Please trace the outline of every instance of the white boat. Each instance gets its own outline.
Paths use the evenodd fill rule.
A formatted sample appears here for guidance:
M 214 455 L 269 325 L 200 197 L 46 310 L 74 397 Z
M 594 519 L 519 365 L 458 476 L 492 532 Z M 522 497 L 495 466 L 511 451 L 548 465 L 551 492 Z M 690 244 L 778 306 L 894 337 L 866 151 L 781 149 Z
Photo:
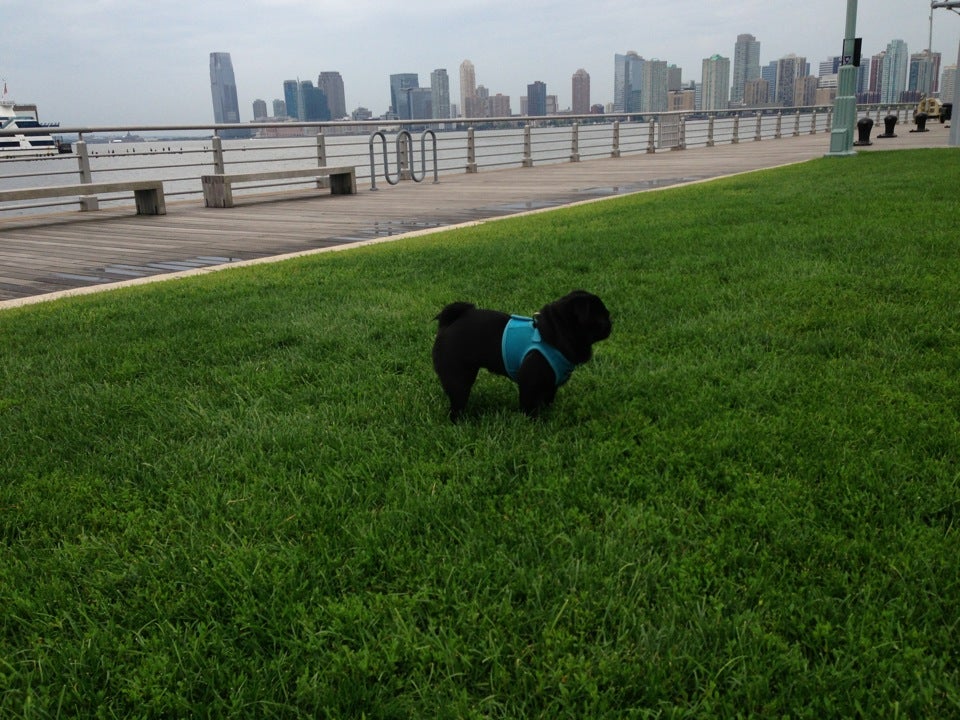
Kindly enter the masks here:
M 4 83 L 2 99 L 0 97 L 0 158 L 25 158 L 54 155 L 60 152 L 59 144 L 49 133 L 27 134 L 16 131 L 21 130 L 55 127 L 59 124 L 43 124 L 39 122 L 36 105 L 21 105 L 8 100 L 6 83 Z

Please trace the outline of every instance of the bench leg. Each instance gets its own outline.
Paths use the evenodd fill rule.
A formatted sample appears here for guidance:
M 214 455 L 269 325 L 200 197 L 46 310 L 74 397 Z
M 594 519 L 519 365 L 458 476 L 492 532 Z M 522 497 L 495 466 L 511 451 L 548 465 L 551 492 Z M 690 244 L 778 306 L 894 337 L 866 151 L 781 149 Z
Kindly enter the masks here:
M 356 194 L 356 181 L 355 172 L 351 170 L 350 172 L 333 174 L 330 177 L 331 194 Z
M 137 210 L 137 215 L 162 215 L 166 214 L 165 202 L 162 191 L 155 189 L 134 190 Z
M 206 207 L 219 208 L 229 208 L 234 206 L 233 202 L 231 185 L 221 177 L 212 176 L 204 176 L 202 180 L 204 199 Z
M 82 212 L 89 211 L 95 211 L 99 210 L 99 201 L 97 196 L 93 195 L 89 195 L 85 196 L 81 196 L 79 200 Z

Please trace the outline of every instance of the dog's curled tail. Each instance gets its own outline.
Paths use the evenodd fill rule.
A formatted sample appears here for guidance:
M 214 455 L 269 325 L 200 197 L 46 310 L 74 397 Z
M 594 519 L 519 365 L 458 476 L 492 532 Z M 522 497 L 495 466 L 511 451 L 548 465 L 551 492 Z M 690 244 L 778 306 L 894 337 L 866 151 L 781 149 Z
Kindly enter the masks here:
M 475 305 L 471 303 L 459 301 L 446 305 L 434 319 L 439 320 L 439 328 L 443 328 L 448 326 L 455 322 L 463 313 L 475 309 Z

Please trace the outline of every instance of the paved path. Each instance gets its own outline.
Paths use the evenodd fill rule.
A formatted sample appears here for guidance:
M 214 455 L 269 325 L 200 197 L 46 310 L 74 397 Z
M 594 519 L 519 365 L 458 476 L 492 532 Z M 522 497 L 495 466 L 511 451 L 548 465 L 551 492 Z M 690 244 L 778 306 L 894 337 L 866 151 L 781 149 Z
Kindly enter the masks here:
M 314 191 L 291 191 L 238 199 L 233 209 L 207 209 L 199 200 L 169 202 L 166 216 L 136 216 L 130 208 L 24 217 L 0 218 L 0 308 L 95 289 L 116 283 L 147 280 L 182 272 L 203 271 L 238 262 L 398 237 L 413 232 L 714 178 L 822 157 L 829 149 L 829 133 L 786 138 L 594 160 L 465 174 L 442 175 L 438 184 L 405 182 L 393 187 L 381 182 L 375 192 L 364 186 L 354 196 L 334 196 Z M 863 151 L 947 146 L 948 129 L 935 123 L 928 133 L 910 133 L 901 126 L 897 139 L 876 140 Z

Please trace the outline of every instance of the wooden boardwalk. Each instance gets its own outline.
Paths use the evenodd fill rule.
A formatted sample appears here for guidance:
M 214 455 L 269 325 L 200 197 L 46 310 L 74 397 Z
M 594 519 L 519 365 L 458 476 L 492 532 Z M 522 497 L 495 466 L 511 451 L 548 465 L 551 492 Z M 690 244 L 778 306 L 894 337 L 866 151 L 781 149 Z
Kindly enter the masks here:
M 207 209 L 200 200 L 169 202 L 166 216 L 136 216 L 132 208 L 0 218 L 0 308 L 107 287 L 112 284 L 163 277 L 176 273 L 204 270 L 240 262 L 402 236 L 409 233 L 709 179 L 822 157 L 829 149 L 829 133 L 657 153 L 465 174 L 442 175 L 439 183 L 405 181 L 393 187 L 379 181 L 375 193 L 361 180 L 358 195 L 330 195 L 325 191 L 290 191 L 253 197 L 238 196 L 235 209 Z M 948 129 L 935 123 L 927 133 L 910 133 L 900 125 L 897 139 L 877 140 L 863 151 L 947 146 Z

